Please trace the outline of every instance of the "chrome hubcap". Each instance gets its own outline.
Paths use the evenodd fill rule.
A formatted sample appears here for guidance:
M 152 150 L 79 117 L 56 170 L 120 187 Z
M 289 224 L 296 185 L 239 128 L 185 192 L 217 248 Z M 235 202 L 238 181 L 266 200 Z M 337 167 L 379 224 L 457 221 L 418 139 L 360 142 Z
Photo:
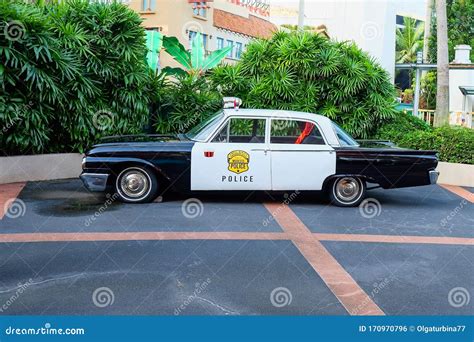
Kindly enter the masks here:
M 336 187 L 336 191 L 337 195 L 341 200 L 346 201 L 351 201 L 355 199 L 359 194 L 360 190 L 360 185 L 358 181 L 356 179 L 352 178 L 345 177 L 338 181 Z
M 120 184 L 121 189 L 126 196 L 135 198 L 139 198 L 145 194 L 149 187 L 148 180 L 145 174 L 135 170 L 129 171 L 124 174 L 121 179 Z

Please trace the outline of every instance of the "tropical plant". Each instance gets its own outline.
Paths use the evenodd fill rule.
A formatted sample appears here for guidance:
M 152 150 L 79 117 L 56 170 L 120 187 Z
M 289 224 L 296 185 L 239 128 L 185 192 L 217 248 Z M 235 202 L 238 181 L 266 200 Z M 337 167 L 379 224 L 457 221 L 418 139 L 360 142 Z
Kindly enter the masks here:
M 395 112 L 395 90 L 386 71 L 374 60 L 352 43 L 331 41 L 316 34 L 307 32 L 276 32 L 270 40 L 256 40 L 249 44 L 240 62 L 234 66 L 228 65 L 215 68 L 211 73 L 211 79 L 215 88 L 221 89 L 223 96 L 237 96 L 242 98 L 244 106 L 251 108 L 268 108 L 292 110 L 320 113 L 334 119 L 356 137 L 368 137 L 379 124 L 394 116 Z
M 45 6 L 28 4 L 18 1 L 0 1 L 0 19 L 9 26 L 4 30 L 12 30 L 14 23 L 23 34 L 17 39 L 0 34 L 0 69 L 2 77 L 0 99 L 0 127 L 8 127 L 0 138 L 3 153 L 25 154 L 29 153 L 81 151 L 104 134 L 140 133 L 148 118 L 148 106 L 153 93 L 151 85 L 153 76 L 145 61 L 147 50 L 145 44 L 145 33 L 139 15 L 120 3 L 111 4 L 91 3 L 85 0 L 74 0 Z
M 396 34 L 396 57 L 397 63 L 415 63 L 417 56 L 417 52 L 422 50 L 423 45 L 424 23 L 418 23 L 414 18 L 404 17 L 404 23 L 403 28 L 398 28 Z
M 163 72 L 176 75 L 178 74 L 182 75 L 185 73 L 191 74 L 196 76 L 203 75 L 206 71 L 215 67 L 221 62 L 232 48 L 231 46 L 226 47 L 212 52 L 209 56 L 205 57 L 205 50 L 202 36 L 198 31 L 191 43 L 191 50 L 190 52 L 186 50 L 176 37 L 163 36 L 163 47 L 167 53 L 168 53 L 185 69 L 167 67 L 163 69 Z
M 155 105 L 155 113 L 153 125 L 155 130 L 160 133 L 185 133 L 222 107 L 222 98 L 220 93 L 212 89 L 205 77 L 196 77 L 192 74 L 186 74 L 182 75 L 178 75 L 172 80 L 164 80 L 165 86 L 161 87 L 159 100 Z

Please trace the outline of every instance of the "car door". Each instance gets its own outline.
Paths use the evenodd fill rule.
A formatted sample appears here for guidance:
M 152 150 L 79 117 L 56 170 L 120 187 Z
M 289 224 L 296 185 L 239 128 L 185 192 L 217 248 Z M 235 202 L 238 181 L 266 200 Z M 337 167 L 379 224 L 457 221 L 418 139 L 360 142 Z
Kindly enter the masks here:
M 324 180 L 329 176 L 335 174 L 336 162 L 336 154 L 333 148 L 327 144 L 316 122 L 308 120 L 296 120 L 286 119 L 271 119 L 271 123 L 270 142 L 269 146 L 271 157 L 272 183 L 272 190 L 321 190 Z
M 266 132 L 268 118 L 230 117 L 208 142 L 197 142 L 193 147 L 191 155 L 191 190 L 271 190 L 270 156 L 268 150 L 268 144 Z

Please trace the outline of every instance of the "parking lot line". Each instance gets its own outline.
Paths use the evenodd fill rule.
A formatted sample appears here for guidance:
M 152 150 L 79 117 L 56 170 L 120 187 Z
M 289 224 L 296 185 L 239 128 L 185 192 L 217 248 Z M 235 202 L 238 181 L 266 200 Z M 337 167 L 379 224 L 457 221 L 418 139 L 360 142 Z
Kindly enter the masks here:
M 280 203 L 265 203 L 265 206 L 281 227 L 288 235 L 293 243 L 299 250 L 308 262 L 346 309 L 350 315 L 384 315 L 384 313 L 372 299 L 364 291 L 351 276 L 342 266 L 329 252 L 318 239 L 304 224 L 288 206 Z
M 439 184 L 440 186 L 449 191 L 463 198 L 472 203 L 474 203 L 474 193 L 472 193 L 469 191 L 459 186 L 442 184 Z
M 421 244 L 435 244 L 458 245 L 474 245 L 474 238 L 452 237 L 428 236 L 408 236 L 386 235 L 353 234 L 342 234 L 320 233 L 313 233 L 313 236 L 317 239 L 321 241 L 361 242 L 391 243 Z
M 127 232 L 115 233 L 111 232 L 101 233 L 102 232 L 84 233 L 24 233 L 0 234 L 0 243 L 37 242 L 66 242 L 109 241 L 160 240 L 289 240 L 289 236 L 285 233 L 257 232 Z
M 2 219 L 17 197 L 23 188 L 26 184 L 26 182 L 20 182 L 14 183 L 4 184 L 0 186 L 0 220 Z

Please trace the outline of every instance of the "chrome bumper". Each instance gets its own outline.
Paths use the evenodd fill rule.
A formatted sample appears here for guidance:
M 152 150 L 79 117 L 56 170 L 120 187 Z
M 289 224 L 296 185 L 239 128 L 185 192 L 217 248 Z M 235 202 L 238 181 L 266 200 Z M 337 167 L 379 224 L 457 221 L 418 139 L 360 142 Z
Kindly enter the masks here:
M 434 170 L 430 170 L 432 171 L 429 171 L 429 174 L 430 184 L 436 184 L 439 176 L 439 172 Z
M 82 180 L 84 184 L 90 191 L 97 192 L 103 191 L 106 189 L 107 181 L 109 176 L 110 175 L 106 174 L 84 173 L 80 175 L 80 179 Z

